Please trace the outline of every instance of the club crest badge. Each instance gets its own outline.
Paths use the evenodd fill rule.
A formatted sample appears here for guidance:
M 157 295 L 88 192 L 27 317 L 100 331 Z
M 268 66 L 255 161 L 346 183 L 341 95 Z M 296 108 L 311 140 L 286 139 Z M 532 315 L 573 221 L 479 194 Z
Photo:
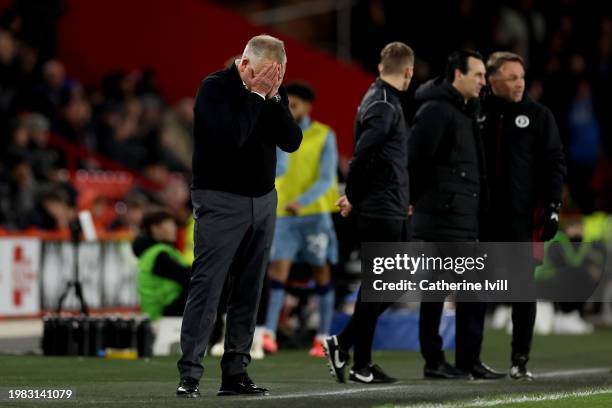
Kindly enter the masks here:
M 520 128 L 526 128 L 528 125 L 529 127 L 530 122 L 529 118 L 525 115 L 520 115 L 516 117 L 515 122 L 516 126 Z

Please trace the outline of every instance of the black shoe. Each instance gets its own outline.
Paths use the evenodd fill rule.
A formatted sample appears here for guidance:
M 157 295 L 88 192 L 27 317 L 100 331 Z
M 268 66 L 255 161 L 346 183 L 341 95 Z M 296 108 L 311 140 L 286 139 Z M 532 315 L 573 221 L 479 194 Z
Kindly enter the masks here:
M 200 393 L 198 387 L 199 383 L 198 380 L 191 378 L 185 378 L 180 380 L 180 382 L 176 390 L 176 397 L 187 398 L 196 398 L 200 397 Z
M 243 395 L 269 395 L 268 389 L 255 385 L 246 372 L 239 374 L 222 378 L 222 383 L 217 395 L 220 396 Z
M 447 379 L 468 380 L 472 379 L 471 373 L 456 368 L 447 362 L 444 361 L 435 365 L 430 365 L 426 364 L 424 368 L 424 377 L 434 379 Z
M 475 379 L 494 380 L 503 378 L 507 377 L 505 373 L 498 372 L 492 369 L 483 363 L 482 362 L 478 362 L 471 368 L 470 372 Z
M 349 353 L 341 349 L 338 343 L 337 336 L 327 337 L 323 342 L 323 345 L 331 375 L 335 377 L 338 382 L 342 383 L 346 383 L 346 370 L 347 366 L 350 362 L 350 357 Z
M 527 369 L 525 364 L 521 364 L 523 365 L 513 365 L 510 370 L 510 376 L 512 379 L 524 381 L 531 381 L 533 380 L 533 376 L 531 372 Z
M 361 369 L 351 369 L 349 375 L 349 379 L 353 382 L 363 383 L 370 384 L 386 384 L 393 383 L 397 382 L 397 379 L 389 376 L 376 364 L 370 364 L 370 365 Z

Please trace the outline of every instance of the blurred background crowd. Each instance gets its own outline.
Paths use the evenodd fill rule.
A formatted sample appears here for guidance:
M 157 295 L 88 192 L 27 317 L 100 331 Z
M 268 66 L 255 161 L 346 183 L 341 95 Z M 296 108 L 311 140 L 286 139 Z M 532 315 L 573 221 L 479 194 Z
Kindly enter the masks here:
M 63 2 L 16 1 L 0 18 L 0 132 L 3 148 L 0 154 L 0 226 L 6 230 L 23 230 L 31 228 L 46 230 L 65 229 L 76 216 L 76 209 L 91 209 L 98 227 L 111 230 L 126 228 L 136 232 L 145 209 L 151 204 L 160 204 L 172 209 L 175 216 L 184 224 L 190 212 L 188 205 L 188 187 L 191 162 L 191 128 L 193 120 L 193 98 L 188 96 L 169 107 L 156 85 L 155 73 L 145 68 L 126 72 L 109 72 L 102 82 L 93 87 L 85 87 L 80 80 L 69 76 L 63 63 L 55 58 L 54 22 L 63 12 Z

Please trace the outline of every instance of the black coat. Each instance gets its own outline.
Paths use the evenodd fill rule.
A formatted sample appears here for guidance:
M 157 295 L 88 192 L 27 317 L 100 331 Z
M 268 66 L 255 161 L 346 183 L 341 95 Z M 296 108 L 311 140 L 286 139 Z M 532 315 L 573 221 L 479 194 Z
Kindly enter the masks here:
M 477 100 L 472 100 L 466 104 L 463 97 L 448 81 L 438 78 L 425 83 L 417 90 L 416 99 L 421 105 L 415 116 L 409 141 L 411 185 L 411 196 L 414 207 L 414 214 L 412 220 L 413 234 L 415 238 L 436 241 L 453 241 L 474 240 L 478 238 L 480 210 L 486 205 L 486 181 L 484 177 L 484 157 L 476 119 Z
M 496 225 L 496 228 L 483 228 L 483 239 L 517 241 L 531 240 L 534 214 L 537 207 L 545 207 L 552 203 L 561 203 L 563 184 L 566 169 L 562 145 L 555 119 L 550 110 L 527 96 L 519 103 L 508 102 L 488 93 L 483 99 L 481 125 L 481 131 L 485 148 L 490 195 L 490 204 L 487 214 L 488 226 Z M 524 220 L 516 225 L 505 227 L 499 224 L 511 219 L 519 219 Z
M 205 78 L 198 91 L 194 108 L 194 143 L 192 188 L 218 190 L 253 197 L 262 196 L 274 188 L 276 160 L 276 146 L 289 153 L 297 150 L 301 143 L 302 132 L 289 111 L 287 94 L 282 86 L 279 90 L 281 101 L 265 100 L 258 95 L 247 90 L 234 63 L 228 68 L 214 73 Z
M 407 149 L 408 131 L 400 100 L 401 92 L 379 78 L 370 87 L 362 100 L 357 112 L 355 127 L 355 151 L 349 167 L 346 191 L 347 197 L 353 206 L 356 214 L 381 218 L 407 218 L 409 202 L 408 157 Z

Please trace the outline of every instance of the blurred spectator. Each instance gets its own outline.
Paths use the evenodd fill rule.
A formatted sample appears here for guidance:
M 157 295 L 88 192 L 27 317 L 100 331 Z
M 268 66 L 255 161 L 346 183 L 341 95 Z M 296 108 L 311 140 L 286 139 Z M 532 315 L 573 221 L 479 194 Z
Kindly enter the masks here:
M 99 152 L 111 157 L 120 164 L 137 171 L 142 171 L 153 164 L 159 164 L 173 170 L 184 170 L 185 168 L 172 153 L 164 151 L 160 142 L 164 107 L 163 100 L 154 94 L 147 94 L 138 98 L 131 97 L 122 101 L 107 100 L 100 110 L 100 115 L 94 128 L 96 132 L 95 139 Z
M 128 229 L 135 235 L 137 234 L 147 207 L 150 204 L 148 198 L 143 194 L 138 191 L 131 191 L 125 198 L 124 200 L 117 203 L 115 207 L 116 209 L 117 216 L 108 226 L 108 230 Z
M 49 185 L 41 192 L 37 201 L 37 205 L 31 217 L 33 227 L 44 230 L 64 230 L 69 228 L 70 223 L 76 219 L 76 209 L 71 204 L 69 195 L 66 190 L 56 185 Z
M 29 217 L 36 205 L 36 196 L 39 186 L 34 178 L 27 151 L 15 149 L 7 156 L 6 162 L 7 172 L 4 179 L 0 184 L 0 219 L 3 225 L 10 229 L 21 229 L 29 227 Z
M 27 150 L 30 144 L 30 134 L 26 125 L 25 121 L 23 117 L 13 119 L 13 128 L 11 140 L 9 142 L 9 150 Z M 3 151 L 2 156 L 7 153 Z
M 74 90 L 79 85 L 75 81 L 67 79 L 64 64 L 57 60 L 50 60 L 45 63 L 42 68 L 42 82 L 35 91 L 35 100 L 31 102 L 30 108 L 42 113 L 49 118 L 55 118 L 63 98 L 67 100 Z
M 568 181 L 572 195 L 583 213 L 592 213 L 595 209 L 595 198 L 591 186 L 594 170 L 599 160 L 601 140 L 599 124 L 594 112 L 591 86 L 587 80 L 581 79 L 578 83 L 575 97 L 568 112 L 569 142 L 567 150 L 568 174 Z
M 10 32 L 0 29 L 0 134 L 4 134 L 8 131 L 10 118 L 9 115 L 12 110 L 12 105 L 17 93 L 17 85 L 19 82 L 19 68 L 16 56 L 17 49 L 13 35 Z
M 160 128 L 164 106 L 163 101 L 157 96 L 153 94 L 145 94 L 139 98 L 142 106 L 142 110 L 140 126 L 144 134 L 156 133 Z
M 171 179 L 171 174 L 168 168 L 163 161 L 156 157 L 151 157 L 150 160 L 145 163 L 141 173 L 148 179 L 154 183 L 159 186 L 166 186 L 170 183 Z
M 161 144 L 164 149 L 172 151 L 175 157 L 185 169 L 191 169 L 191 163 L 193 147 L 192 133 L 193 125 L 193 110 L 194 102 L 193 98 L 184 98 L 177 103 L 172 110 L 168 110 L 164 116 L 163 121 L 163 127 L 161 135 Z
M 146 148 L 140 145 L 138 138 L 138 128 L 139 120 L 142 110 L 140 102 L 136 99 L 131 99 L 122 103 L 109 101 L 105 108 L 101 122 L 98 136 L 99 144 L 102 153 L 111 157 L 119 163 L 131 168 L 140 168 L 139 164 L 145 160 L 147 154 Z
M 92 151 L 96 151 L 96 140 L 91 121 L 91 107 L 88 101 L 84 97 L 80 95 L 78 88 L 74 88 L 67 93 L 63 93 L 58 106 L 58 115 L 53 127 L 53 131 L 66 140 L 70 142 L 87 148 Z
M 609 90 L 612 89 L 612 17 L 608 16 L 603 18 L 600 27 L 600 32 L 593 61 L 594 72 L 593 87 L 593 91 L 596 113 L 600 121 L 602 135 L 608 135 L 602 141 L 608 157 L 612 159 L 612 115 L 608 115 L 608 110 L 610 94 Z
M 31 113 L 25 117 L 23 121 L 29 137 L 29 146 L 31 163 L 35 178 L 40 181 L 54 178 L 53 173 L 59 169 L 65 167 L 65 160 L 62 152 L 54 148 L 49 146 L 50 130 L 50 121 L 40 113 Z
M 546 32 L 546 22 L 542 14 L 534 9 L 534 0 L 516 0 L 512 6 L 505 5 L 500 8 L 499 19 L 495 34 L 495 42 L 503 48 L 518 54 L 524 57 L 527 66 L 529 66 L 533 55 L 537 57 L 537 49 L 544 43 Z
M 191 216 L 190 203 L 190 191 L 184 179 L 180 177 L 171 177 L 166 183 L 162 184 L 164 187 L 160 193 L 160 199 L 163 205 L 167 207 L 181 226 L 186 225 Z
M 133 241 L 133 250 L 138 259 L 138 266 L 137 285 L 141 309 L 152 320 L 156 320 L 163 316 L 182 316 L 186 301 L 191 268 L 185 263 L 179 251 L 174 246 L 177 230 L 176 224 L 170 213 L 164 210 L 153 210 L 146 213 L 142 222 L 142 233 Z
M 17 53 L 18 49 L 13 36 L 10 32 L 4 30 L 0 30 L 0 85 L 6 90 L 14 86 L 18 81 L 20 73 L 17 57 Z
M 164 166 L 170 171 L 181 171 L 185 169 L 173 150 L 162 148 L 162 122 L 165 105 L 162 99 L 158 96 L 154 94 L 145 94 L 139 97 L 142 105 L 142 112 L 139 125 L 140 131 L 141 144 L 146 147 L 147 154 L 145 163 L 158 162 Z

